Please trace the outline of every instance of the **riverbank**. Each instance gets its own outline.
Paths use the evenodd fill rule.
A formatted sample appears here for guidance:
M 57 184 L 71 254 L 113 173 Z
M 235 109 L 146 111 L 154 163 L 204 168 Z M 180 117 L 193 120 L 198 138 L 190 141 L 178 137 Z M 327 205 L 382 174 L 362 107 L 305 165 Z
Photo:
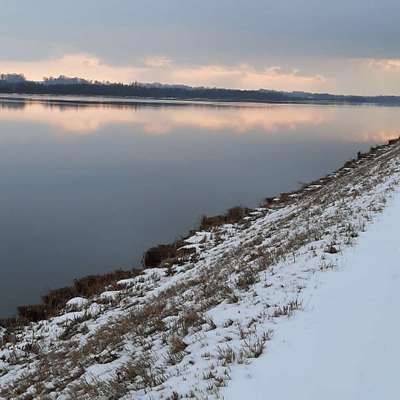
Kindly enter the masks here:
M 265 205 L 254 210 L 246 210 L 238 221 L 217 218 L 218 223 L 207 224 L 175 246 L 180 253 L 165 256 L 165 268 L 147 268 L 141 276 L 117 281 L 118 287 L 88 298 L 76 298 L 67 302 L 64 310 L 58 316 L 23 327 L 15 331 L 2 331 L 2 346 L 0 352 L 0 383 L 3 398 L 22 398 L 30 393 L 33 397 L 46 396 L 51 399 L 84 398 L 167 398 L 176 399 L 185 395 L 216 399 L 235 374 L 257 358 L 268 361 L 268 347 L 287 319 L 306 307 L 303 295 L 309 290 L 316 276 L 338 269 L 348 249 L 357 250 L 357 242 L 371 223 L 390 202 L 397 189 L 400 176 L 399 143 L 393 140 L 388 146 L 380 146 L 350 162 L 336 172 L 297 191 L 266 201 Z
M 138 263 L 132 269 L 112 271 L 108 273 L 85 276 L 74 279 L 72 285 L 54 289 L 41 296 L 42 302 L 37 304 L 19 304 L 17 309 L 18 313 L 15 317 L 0 318 L 0 325 L 12 329 L 53 317 L 57 315 L 65 308 L 67 301 L 74 297 L 92 297 L 101 293 L 107 288 L 118 289 L 118 280 L 130 278 L 141 275 L 144 268 L 159 267 L 168 268 L 175 264 L 181 264 L 185 261 L 194 261 L 198 256 L 193 248 L 185 247 L 185 240 L 199 231 L 214 229 L 224 224 L 242 224 L 247 223 L 247 218 L 253 210 L 245 207 L 232 207 L 224 215 L 208 216 L 202 216 L 200 226 L 174 242 L 153 247 L 144 252 L 142 264 Z M 295 191 L 282 193 L 277 197 L 269 197 L 261 201 L 261 207 L 274 208 L 286 205 L 300 198 L 311 191 L 316 191 L 334 179 L 346 173 L 348 168 L 352 168 L 383 150 L 386 145 L 372 147 L 368 153 L 358 153 L 356 158 L 345 162 L 343 166 L 334 172 L 307 184 Z M 397 140 L 390 140 L 387 145 L 394 144 Z
M 354 248 L 346 249 L 340 258 L 334 274 L 316 274 L 313 282 L 303 294 L 304 311 L 282 325 L 268 348 L 266 356 L 233 374 L 231 384 L 222 392 L 225 399 L 233 400 L 247 398 L 254 400 L 265 399 L 265 392 L 272 399 L 325 400 L 353 400 L 395 399 L 400 397 L 400 384 L 397 378 L 397 366 L 400 355 L 400 347 L 398 343 L 399 322 L 397 316 L 400 305 L 399 278 L 399 265 L 400 195 L 398 191 L 382 215 L 378 215 Z

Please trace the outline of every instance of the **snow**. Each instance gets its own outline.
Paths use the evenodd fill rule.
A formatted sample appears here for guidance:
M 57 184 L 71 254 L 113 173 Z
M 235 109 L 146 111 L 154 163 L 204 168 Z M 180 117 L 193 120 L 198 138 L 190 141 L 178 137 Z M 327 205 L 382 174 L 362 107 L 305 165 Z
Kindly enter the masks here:
M 258 360 L 242 370 L 237 370 L 232 376 L 232 381 L 223 393 L 225 399 L 234 400 L 248 398 L 255 400 L 264 398 L 307 400 L 353 400 L 400 399 L 400 381 L 398 377 L 400 358 L 400 322 L 398 318 L 400 307 L 400 244 L 399 240 L 400 220 L 400 193 L 397 193 L 393 202 L 361 238 L 357 247 L 348 249 L 341 260 L 340 270 L 330 274 L 317 275 L 303 296 L 306 305 L 305 309 L 280 327 L 266 353 Z
M 193 234 L 185 243 L 197 249 L 196 254 L 184 256 L 170 269 L 146 269 L 142 275 L 118 282 L 122 290 L 113 290 L 114 286 L 86 301 L 75 299 L 56 317 L 28 325 L 11 335 L 0 332 L 0 397 L 22 399 L 31 394 L 33 398 L 47 398 L 54 400 L 105 398 L 120 398 L 124 400 L 162 400 L 174 398 L 225 399 L 352 399 L 400 398 L 399 387 L 395 378 L 399 349 L 396 340 L 400 331 L 396 317 L 400 303 L 397 291 L 400 248 L 396 240 L 400 214 L 400 144 L 374 152 L 354 168 L 339 170 L 321 186 L 310 185 L 288 202 L 277 202 L 270 209 L 258 208 L 241 224 L 229 224 Z M 171 344 L 178 335 L 185 348 L 171 353 Z
M 69 321 L 74 321 L 80 318 L 84 315 L 84 312 L 80 311 L 76 312 L 68 312 L 62 315 L 56 317 L 52 319 L 53 324 L 60 325 L 64 324 Z
M 100 299 L 107 301 L 116 300 L 120 294 L 120 291 L 107 291 L 102 293 L 101 292 Z
M 71 299 L 66 303 L 66 307 L 69 309 L 77 309 L 75 310 L 81 309 L 86 305 L 87 305 L 89 301 L 85 298 L 81 297 L 76 297 Z
M 134 285 L 136 281 L 132 278 L 126 278 L 128 279 L 124 279 L 117 281 L 117 285 L 126 288 L 128 288 Z

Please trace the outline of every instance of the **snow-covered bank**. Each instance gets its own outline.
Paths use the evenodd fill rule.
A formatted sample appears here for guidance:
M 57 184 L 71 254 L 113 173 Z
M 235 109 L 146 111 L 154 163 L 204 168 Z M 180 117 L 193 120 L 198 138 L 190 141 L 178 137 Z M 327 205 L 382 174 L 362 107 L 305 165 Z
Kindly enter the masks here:
M 93 298 L 71 300 L 62 315 L 24 327 L 18 331 L 0 332 L 0 398 L 9 399 L 165 399 L 194 398 L 200 399 L 257 397 L 264 398 L 269 394 L 264 372 L 279 369 L 292 374 L 274 378 L 278 384 L 289 386 L 302 383 L 308 397 L 314 389 L 319 396 L 321 387 L 311 384 L 314 362 L 318 368 L 322 390 L 332 390 L 324 384 L 329 382 L 344 395 L 353 389 L 352 379 L 361 359 L 366 379 L 373 373 L 373 358 L 387 362 L 376 344 L 362 360 L 363 352 L 374 337 L 370 326 L 384 329 L 386 341 L 391 344 L 394 320 L 386 321 L 385 316 L 396 309 L 385 305 L 385 299 L 396 286 L 384 277 L 391 265 L 381 266 L 381 262 L 391 255 L 393 243 L 380 244 L 377 239 L 387 223 L 398 218 L 400 169 L 400 142 L 377 149 L 335 173 L 331 178 L 308 186 L 302 191 L 253 211 L 242 223 L 218 226 L 196 233 L 185 241 L 188 252 L 168 268 L 146 270 L 143 275 L 121 281 L 118 290 L 109 290 Z M 374 374 L 374 390 L 383 390 L 379 379 L 386 373 Z M 362 261 L 374 269 L 375 289 L 367 269 L 362 270 Z M 271 397 L 285 399 L 299 396 L 281 396 L 279 392 L 271 393 Z M 340 362 L 347 367 L 346 380 L 341 375 Z M 324 351 L 333 356 L 326 366 Z M 338 352 L 328 351 L 336 345 L 340 344 Z M 353 323 L 358 330 L 348 332 Z M 287 363 L 295 364 L 294 370 Z
M 330 274 L 317 274 L 303 294 L 304 310 L 280 326 L 266 353 L 261 358 L 245 368 L 235 370 L 230 384 L 223 393 L 225 398 L 231 400 L 248 398 L 256 400 L 266 398 L 308 400 L 353 400 L 400 399 L 400 382 L 398 378 L 398 369 L 400 357 L 400 318 L 400 192 L 397 192 L 394 199 L 385 211 L 361 237 L 357 246 L 346 250 L 339 260 L 338 272 Z

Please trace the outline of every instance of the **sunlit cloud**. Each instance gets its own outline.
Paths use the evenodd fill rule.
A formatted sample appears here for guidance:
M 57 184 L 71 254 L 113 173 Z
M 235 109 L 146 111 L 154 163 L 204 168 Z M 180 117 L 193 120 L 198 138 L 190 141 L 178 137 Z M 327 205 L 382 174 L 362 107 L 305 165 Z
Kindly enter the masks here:
M 0 71 L 7 73 L 17 72 L 22 73 L 29 79 L 36 80 L 40 80 L 45 76 L 56 76 L 60 75 L 73 76 L 78 76 L 83 78 L 104 81 L 130 82 L 134 77 L 135 73 L 135 69 L 129 67 L 113 66 L 102 62 L 97 58 L 87 54 L 81 53 L 75 54 L 68 54 L 58 58 L 30 61 L 0 61 Z
M 253 89 L 266 88 L 278 90 L 317 90 L 323 88 L 326 81 L 321 75 L 311 76 L 301 75 L 297 70 L 285 71 L 276 66 L 262 69 L 257 69 L 247 64 L 243 64 L 233 67 L 229 67 L 214 65 L 210 65 L 195 67 L 183 67 L 176 69 L 171 68 L 168 72 L 171 80 L 177 82 L 188 83 L 191 81 L 197 85 L 204 86 L 231 87 Z
M 197 86 L 220 87 L 247 89 L 256 89 L 263 88 L 279 90 L 293 90 L 316 91 L 326 88 L 326 78 L 320 75 L 311 75 L 303 74 L 296 69 L 285 70 L 278 66 L 270 66 L 263 68 L 256 68 L 248 64 L 242 64 L 233 66 L 217 65 L 183 65 L 175 63 L 167 57 L 161 55 L 146 57 L 140 64 L 131 66 L 118 66 L 105 63 L 98 58 L 88 54 L 79 53 L 75 54 L 68 54 L 58 58 L 34 61 L 0 61 L 0 71 L 7 73 L 16 72 L 25 74 L 29 79 L 40 80 L 45 76 L 56 76 L 60 75 L 73 76 L 102 81 L 113 81 L 129 83 L 134 81 L 147 82 L 155 82 L 183 84 Z
M 369 66 L 373 67 L 374 68 L 379 68 L 385 70 L 396 70 L 400 69 L 400 59 L 369 59 L 368 62 Z

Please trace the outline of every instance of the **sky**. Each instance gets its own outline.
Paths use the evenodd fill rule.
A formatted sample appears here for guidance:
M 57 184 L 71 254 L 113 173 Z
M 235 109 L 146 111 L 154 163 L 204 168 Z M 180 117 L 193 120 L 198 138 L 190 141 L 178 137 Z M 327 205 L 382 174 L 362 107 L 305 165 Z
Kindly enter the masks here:
M 400 2 L 396 0 L 337 0 L 333 1 L 313 0 L 161 0 L 72 0 L 60 2 L 52 0 L 0 0 L 0 73 L 24 73 L 28 79 L 40 80 L 45 76 L 57 76 L 61 74 L 105 81 L 132 82 L 155 82 L 227 88 L 288 90 L 370 95 L 379 94 L 400 94 L 400 25 L 398 21 Z

